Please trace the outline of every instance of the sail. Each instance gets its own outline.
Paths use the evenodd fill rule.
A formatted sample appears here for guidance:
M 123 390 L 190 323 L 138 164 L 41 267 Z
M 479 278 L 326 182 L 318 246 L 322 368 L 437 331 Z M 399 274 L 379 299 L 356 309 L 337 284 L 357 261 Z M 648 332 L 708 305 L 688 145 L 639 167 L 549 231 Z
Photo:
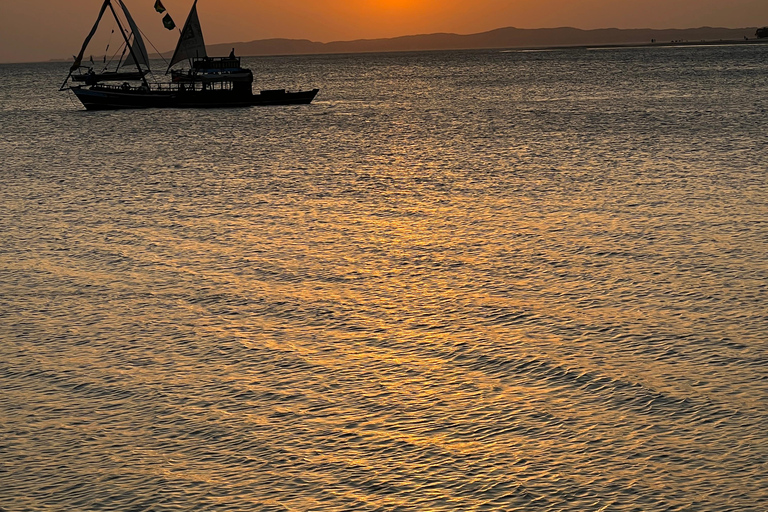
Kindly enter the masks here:
M 145 69 L 150 69 L 146 47 L 145 49 L 143 43 L 138 37 L 134 41 L 131 47 L 131 50 L 122 67 L 131 66 L 136 65 L 136 58 L 138 58 L 138 64 L 142 64 L 147 68 Z
M 196 58 L 202 58 L 207 56 L 203 35 L 196 8 L 197 0 L 194 3 L 180 36 L 177 47 L 169 65 L 168 70 L 177 63 L 187 59 Z
M 134 39 L 131 48 L 130 53 L 123 66 L 135 65 L 141 69 L 140 66 L 143 65 L 149 70 L 149 62 L 148 53 L 139 29 L 122 0 L 118 0 L 119 3 L 125 15 L 131 30 Z

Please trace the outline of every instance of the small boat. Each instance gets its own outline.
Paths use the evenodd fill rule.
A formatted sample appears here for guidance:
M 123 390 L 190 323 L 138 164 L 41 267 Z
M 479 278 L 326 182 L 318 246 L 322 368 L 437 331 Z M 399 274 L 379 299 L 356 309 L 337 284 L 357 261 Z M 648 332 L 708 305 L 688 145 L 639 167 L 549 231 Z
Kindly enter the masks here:
M 81 50 L 60 90 L 71 90 L 88 110 L 103 110 L 153 108 L 214 108 L 310 104 L 318 94 L 318 89 L 292 92 L 281 89 L 262 90 L 258 94 L 253 93 L 253 72 L 241 66 L 241 60 L 232 53 L 227 57 L 208 57 L 197 11 L 197 0 L 195 0 L 180 36 L 176 49 L 165 74 L 172 74 L 169 82 L 149 82 L 146 76 L 153 76 L 142 34 L 122 0 L 116 0 L 127 22 L 126 28 L 118 15 L 112 0 L 104 0 L 96 23 L 84 42 Z M 95 72 L 92 67 L 82 73 L 84 54 L 108 9 L 111 13 L 124 42 L 124 50 L 116 71 Z M 188 61 L 190 65 L 188 70 L 172 70 L 174 65 Z M 82 82 L 75 85 L 69 82 Z

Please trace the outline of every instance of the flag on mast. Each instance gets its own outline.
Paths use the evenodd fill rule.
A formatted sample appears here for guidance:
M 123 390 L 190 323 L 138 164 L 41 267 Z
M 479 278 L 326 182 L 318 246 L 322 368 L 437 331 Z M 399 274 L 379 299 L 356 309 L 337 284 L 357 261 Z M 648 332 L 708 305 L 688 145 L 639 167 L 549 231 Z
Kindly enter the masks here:
M 156 0 L 154 8 L 158 13 L 162 13 L 166 11 L 166 10 L 161 1 L 162 0 Z
M 169 30 L 173 30 L 176 26 L 173 20 L 169 14 L 166 14 L 162 21 L 165 28 Z

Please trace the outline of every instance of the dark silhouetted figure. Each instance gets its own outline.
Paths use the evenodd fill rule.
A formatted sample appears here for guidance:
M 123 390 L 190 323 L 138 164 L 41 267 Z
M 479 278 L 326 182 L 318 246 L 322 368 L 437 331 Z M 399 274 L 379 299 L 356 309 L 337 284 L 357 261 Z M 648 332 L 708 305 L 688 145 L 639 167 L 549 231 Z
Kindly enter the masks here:
M 233 47 L 232 49 L 229 56 L 230 59 L 234 59 L 235 57 L 235 50 Z

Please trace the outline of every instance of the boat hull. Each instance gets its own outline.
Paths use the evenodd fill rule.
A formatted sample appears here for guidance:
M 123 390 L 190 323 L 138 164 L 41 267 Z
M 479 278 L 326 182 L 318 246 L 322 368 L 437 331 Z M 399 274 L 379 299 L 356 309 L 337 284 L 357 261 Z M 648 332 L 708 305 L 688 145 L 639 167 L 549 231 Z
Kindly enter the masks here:
M 313 90 L 294 92 L 288 92 L 284 90 L 265 90 L 258 94 L 252 95 L 250 101 L 253 106 L 288 105 L 310 104 L 319 93 L 319 89 L 311 89 Z
M 245 94 L 224 90 L 196 91 L 184 91 L 180 89 L 166 90 L 145 90 L 137 88 L 130 88 L 123 90 L 119 88 L 89 87 L 80 86 L 70 88 L 88 111 L 105 110 L 163 108 L 239 108 L 255 106 L 297 105 L 311 103 L 318 93 L 318 89 L 306 91 L 290 92 L 283 90 L 262 91 L 258 94 Z

